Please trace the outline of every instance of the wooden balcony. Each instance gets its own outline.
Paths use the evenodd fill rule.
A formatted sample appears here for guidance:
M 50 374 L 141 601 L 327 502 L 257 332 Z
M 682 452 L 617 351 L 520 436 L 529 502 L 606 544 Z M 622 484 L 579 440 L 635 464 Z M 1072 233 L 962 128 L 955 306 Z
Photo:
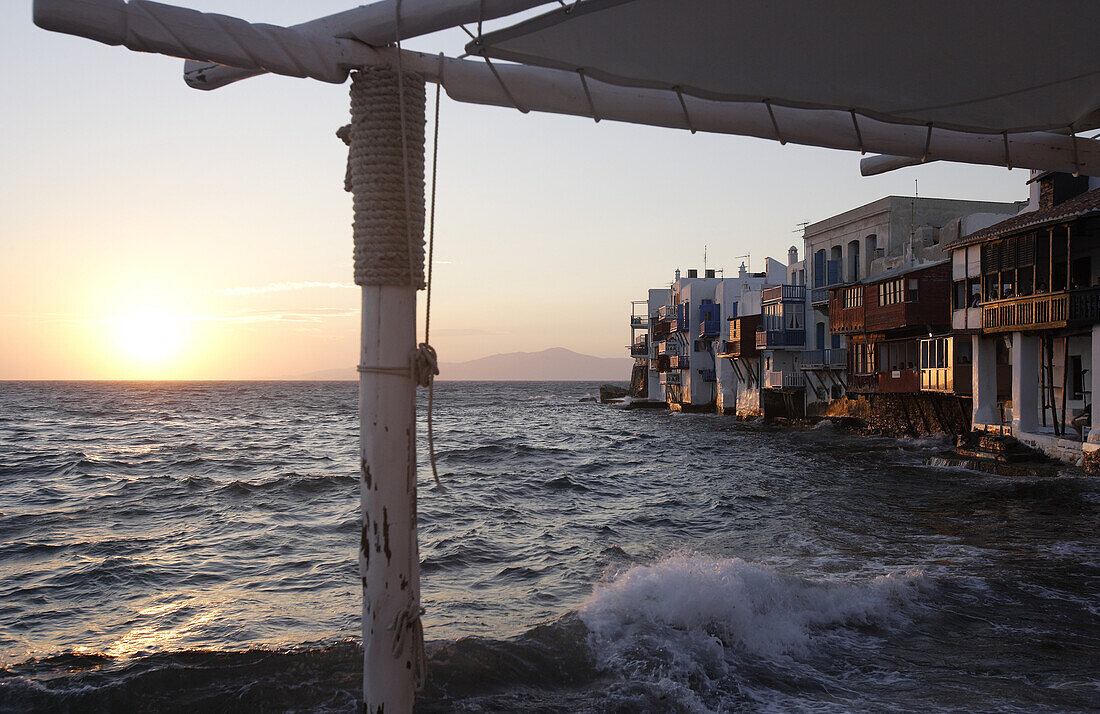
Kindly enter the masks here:
M 865 311 L 863 306 L 845 308 L 842 301 L 835 298 L 830 301 L 830 328 L 831 332 L 840 334 L 859 333 L 864 331 L 865 323 Z
M 806 343 L 806 335 L 805 330 L 792 330 L 757 330 L 756 335 L 756 346 L 757 350 L 764 349 L 803 348 Z
M 806 287 L 803 285 L 785 284 L 784 285 L 763 289 L 761 298 L 762 304 L 772 303 L 782 301 L 803 301 L 806 297 Z
M 983 332 L 992 333 L 1053 329 L 1075 326 L 1085 326 L 1100 323 L 1100 288 L 1088 288 L 1012 298 L 983 303 L 981 307 L 981 322 Z
M 756 334 L 761 322 L 761 316 L 757 314 L 739 317 L 729 321 L 729 339 L 725 347 L 725 354 L 731 357 L 744 358 L 749 358 L 757 356 L 756 339 Z
M 1069 294 L 1065 291 L 988 302 L 982 305 L 982 331 L 989 333 L 1007 332 L 1024 330 L 1061 328 L 1067 325 L 1069 313 Z
M 767 389 L 800 389 L 805 387 L 805 380 L 803 374 L 799 371 L 769 371 L 764 373 L 763 387 Z
M 830 370 L 845 369 L 847 365 L 847 350 L 843 348 L 804 350 L 801 367 L 805 370 Z
M 848 391 L 854 393 L 916 393 L 920 391 L 921 382 L 919 369 L 902 369 L 902 370 L 882 371 L 871 374 L 853 374 L 849 376 Z

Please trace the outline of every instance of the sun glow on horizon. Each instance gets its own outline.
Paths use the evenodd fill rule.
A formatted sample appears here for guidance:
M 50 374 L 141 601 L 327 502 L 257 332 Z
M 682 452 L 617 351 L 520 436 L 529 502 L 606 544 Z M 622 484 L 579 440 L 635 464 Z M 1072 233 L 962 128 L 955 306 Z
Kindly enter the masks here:
M 182 365 L 183 359 L 190 350 L 191 334 L 191 321 L 184 317 L 177 306 L 146 298 L 131 301 L 129 306 L 120 309 L 112 315 L 105 318 L 101 336 L 105 347 L 114 360 L 113 364 L 122 371 L 134 377 L 149 378 L 166 378 L 174 375 Z

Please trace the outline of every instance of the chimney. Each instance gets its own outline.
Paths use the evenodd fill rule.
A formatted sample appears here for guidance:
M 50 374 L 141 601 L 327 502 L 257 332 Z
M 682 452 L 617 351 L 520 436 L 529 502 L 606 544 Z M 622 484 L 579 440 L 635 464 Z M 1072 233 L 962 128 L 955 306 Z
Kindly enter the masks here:
M 679 269 L 676 269 L 675 274 L 675 280 L 678 281 L 681 279 L 681 273 Z
M 692 278 L 698 278 L 698 270 L 696 269 L 688 269 L 687 274 L 688 279 Z
M 716 277 L 716 269 L 705 269 L 705 278 L 712 279 Z
M 793 265 L 798 262 L 798 248 L 792 245 L 788 251 L 788 266 Z
M 747 268 L 744 261 L 740 264 L 739 271 L 739 278 L 745 278 L 747 274 Z

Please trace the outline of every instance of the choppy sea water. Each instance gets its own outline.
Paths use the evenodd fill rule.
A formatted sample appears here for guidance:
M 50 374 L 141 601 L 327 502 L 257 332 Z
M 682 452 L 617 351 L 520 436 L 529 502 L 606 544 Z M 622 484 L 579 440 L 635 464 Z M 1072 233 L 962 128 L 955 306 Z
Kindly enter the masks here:
M 420 530 L 429 676 L 420 712 L 1095 711 L 1100 700 L 1100 483 L 1088 478 L 1011 479 L 923 465 L 935 442 L 860 437 L 823 428 L 790 431 L 740 424 L 724 417 L 623 409 L 583 401 L 598 385 L 582 383 L 441 383 L 437 388 L 437 451 L 449 490 L 441 495 L 421 468 Z M 361 674 L 357 548 L 356 389 L 349 383 L 15 383 L 0 383 L 0 711 L 357 711 Z

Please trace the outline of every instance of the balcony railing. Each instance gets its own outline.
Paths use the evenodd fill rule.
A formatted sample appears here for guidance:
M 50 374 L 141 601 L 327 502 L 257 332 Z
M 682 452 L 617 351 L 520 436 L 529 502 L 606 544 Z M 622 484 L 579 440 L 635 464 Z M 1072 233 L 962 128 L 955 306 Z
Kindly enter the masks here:
M 699 332 L 698 336 L 701 338 L 714 337 L 718 337 L 720 333 L 720 324 L 719 320 L 706 320 L 699 323 Z
M 673 370 L 682 369 L 689 369 L 689 358 L 685 355 L 674 355 L 669 357 L 669 368 Z
M 657 311 L 657 320 L 669 320 L 677 318 L 677 311 L 676 306 L 670 305 L 663 306 L 660 306 Z
M 657 348 L 656 353 L 659 355 L 680 355 L 683 351 L 682 346 L 677 342 L 670 340 L 657 343 Z
M 646 316 L 636 315 L 632 315 L 630 322 L 632 328 L 643 328 L 648 326 L 648 319 Z
M 768 288 L 762 291 L 761 301 L 765 304 L 784 300 L 795 301 L 804 300 L 806 296 L 806 289 L 804 285 L 783 284 L 785 285 Z
M 836 349 L 827 349 L 807 350 L 803 352 L 802 364 L 803 368 L 831 369 L 847 367 L 847 350 L 842 348 Z
M 811 289 L 811 304 L 815 306 L 820 306 L 823 304 L 827 306 L 830 299 L 830 287 L 820 287 Z
M 756 345 L 757 349 L 769 349 L 794 347 L 801 348 L 805 346 L 805 339 L 806 335 L 805 330 L 758 330 L 756 333 Z
M 920 370 L 920 391 L 953 392 L 953 375 L 954 369 L 945 367 L 941 368 L 924 368 Z
M 880 371 L 870 374 L 854 374 L 849 376 L 848 385 L 848 391 L 858 393 L 866 392 L 881 393 L 914 393 L 920 391 L 920 370 L 916 369 L 894 370 Z
M 764 373 L 763 386 L 770 389 L 795 389 L 804 387 L 805 382 L 803 375 L 799 372 L 769 371 Z
M 678 372 L 665 372 L 660 375 L 659 379 L 661 384 L 677 385 L 681 384 L 681 374 Z
M 1070 292 L 1069 319 L 1071 323 L 1084 324 L 1094 324 L 1100 321 L 1100 288 L 1087 288 L 1089 289 L 1074 290 Z
M 633 357 L 647 357 L 649 353 L 648 344 L 643 342 L 644 343 L 636 343 L 630 346 L 630 355 Z
M 701 378 L 704 383 L 712 383 L 716 381 L 716 371 L 712 369 L 701 370 Z
M 1065 327 L 1069 316 L 1069 295 L 1065 291 L 995 301 L 982 304 L 982 329 L 988 332 L 1002 332 L 1018 330 L 1023 328 L 1034 329 Z

